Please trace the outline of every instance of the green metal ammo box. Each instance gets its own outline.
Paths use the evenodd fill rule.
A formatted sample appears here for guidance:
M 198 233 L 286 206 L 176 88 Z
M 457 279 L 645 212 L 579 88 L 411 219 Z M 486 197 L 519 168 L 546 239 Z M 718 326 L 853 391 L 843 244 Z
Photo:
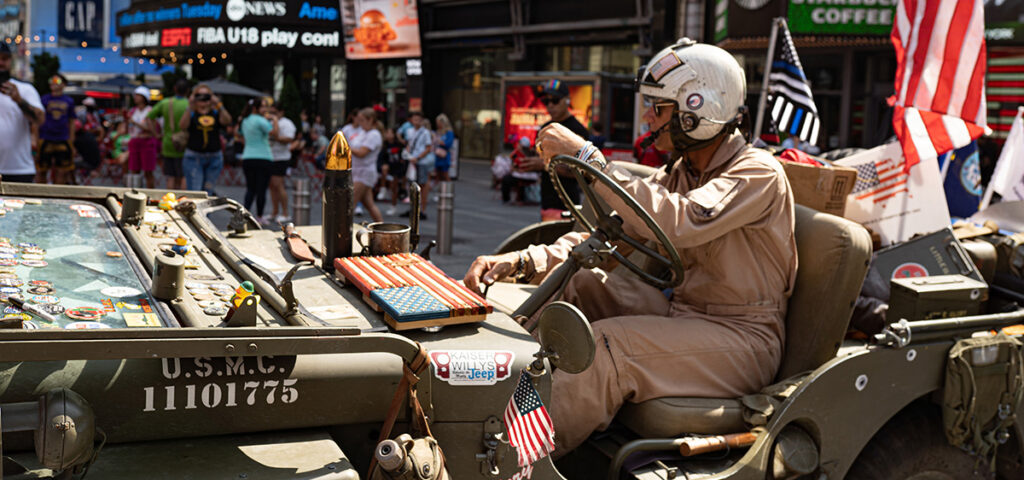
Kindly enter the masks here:
M 981 304 L 988 299 L 988 288 L 986 283 L 963 275 L 939 275 L 926 277 L 896 278 L 891 280 L 891 290 L 887 320 L 896 321 L 901 319 L 914 320 L 923 320 L 973 315 L 981 313 Z

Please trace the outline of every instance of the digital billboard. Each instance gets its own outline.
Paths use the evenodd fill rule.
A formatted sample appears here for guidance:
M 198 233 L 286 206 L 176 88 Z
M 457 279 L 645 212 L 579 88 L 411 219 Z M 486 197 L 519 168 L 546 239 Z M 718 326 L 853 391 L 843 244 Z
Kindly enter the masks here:
M 421 50 L 416 0 L 341 0 L 343 22 L 345 37 L 345 54 L 347 59 L 370 59 L 416 57 L 421 56 Z
M 550 120 L 550 116 L 540 99 L 537 85 L 532 83 L 528 85 L 520 84 L 507 84 L 505 90 L 503 127 L 504 125 L 504 142 L 510 144 L 525 136 L 533 143 L 541 126 Z M 594 88 L 593 84 L 569 84 L 570 112 L 583 126 L 588 126 L 592 113 Z
M 203 3 L 146 2 L 133 4 L 132 8 L 118 12 L 116 16 L 117 34 L 122 37 L 123 56 L 156 56 L 164 49 L 222 52 L 233 48 L 256 47 L 263 49 L 286 50 L 304 53 L 340 53 L 342 44 L 339 6 L 337 0 L 289 0 L 267 1 L 239 0 L 204 0 Z

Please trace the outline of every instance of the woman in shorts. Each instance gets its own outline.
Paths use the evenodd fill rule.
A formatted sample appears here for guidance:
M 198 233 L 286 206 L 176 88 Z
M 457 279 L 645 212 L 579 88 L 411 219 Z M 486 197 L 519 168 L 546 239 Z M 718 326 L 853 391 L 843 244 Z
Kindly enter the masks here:
M 351 135 L 347 137 L 352 154 L 353 200 L 362 204 L 376 223 L 384 219 L 374 201 L 373 189 L 378 179 L 377 161 L 383 142 L 381 133 L 376 127 L 375 111 L 371 108 L 365 108 L 357 112 L 354 121 L 355 127 L 351 130 Z

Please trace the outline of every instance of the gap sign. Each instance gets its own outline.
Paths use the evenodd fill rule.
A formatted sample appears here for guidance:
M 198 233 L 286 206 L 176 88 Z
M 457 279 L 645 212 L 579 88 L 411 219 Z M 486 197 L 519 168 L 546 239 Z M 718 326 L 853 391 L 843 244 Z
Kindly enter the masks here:
M 60 0 L 58 16 L 58 45 L 70 47 L 81 47 L 81 42 L 86 42 L 88 47 L 101 48 L 103 40 L 103 20 L 105 16 L 104 4 L 103 0 Z

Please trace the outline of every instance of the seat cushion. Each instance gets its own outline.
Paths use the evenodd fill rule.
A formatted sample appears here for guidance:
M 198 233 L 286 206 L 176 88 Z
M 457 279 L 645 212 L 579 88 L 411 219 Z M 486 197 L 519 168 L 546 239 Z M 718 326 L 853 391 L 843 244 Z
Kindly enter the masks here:
M 665 438 L 674 437 L 682 433 L 713 434 L 722 434 L 746 431 L 742 413 L 744 408 L 738 399 L 693 398 L 679 397 L 664 397 L 637 403 L 627 402 L 620 410 L 616 419 L 634 432 L 646 438 Z

